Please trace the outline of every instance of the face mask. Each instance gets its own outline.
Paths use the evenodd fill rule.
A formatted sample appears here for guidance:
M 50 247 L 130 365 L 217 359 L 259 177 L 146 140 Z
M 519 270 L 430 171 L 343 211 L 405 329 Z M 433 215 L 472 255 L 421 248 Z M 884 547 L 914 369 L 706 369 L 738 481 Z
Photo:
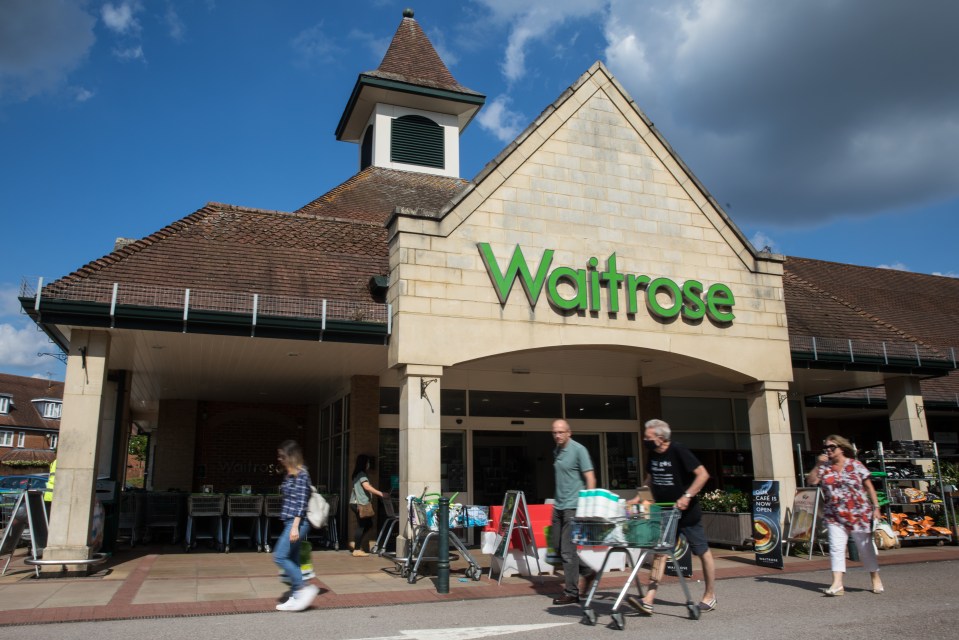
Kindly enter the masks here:
M 655 451 L 658 447 L 659 446 L 655 441 L 643 440 L 644 447 L 649 451 Z

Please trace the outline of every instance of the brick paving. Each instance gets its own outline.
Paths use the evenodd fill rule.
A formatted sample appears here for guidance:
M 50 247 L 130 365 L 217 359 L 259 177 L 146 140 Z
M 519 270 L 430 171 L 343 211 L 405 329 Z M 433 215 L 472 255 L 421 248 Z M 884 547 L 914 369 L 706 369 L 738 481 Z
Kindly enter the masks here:
M 228 554 L 200 551 L 185 555 L 180 548 L 155 546 L 151 548 L 119 551 L 92 575 L 81 577 L 34 578 L 33 569 L 22 562 L 26 550 L 18 550 L 0 583 L 0 625 L 234 614 L 272 611 L 284 591 L 269 554 L 243 551 Z M 315 610 L 537 595 L 552 596 L 562 590 L 562 576 L 507 576 L 499 584 L 488 577 L 489 557 L 476 553 L 476 561 L 487 570 L 479 582 L 466 579 L 463 574 L 465 562 L 453 562 L 448 595 L 437 594 L 433 576 L 425 575 L 411 585 L 395 571 L 395 564 L 381 557 L 354 558 L 346 551 L 315 551 L 314 563 L 318 576 L 314 581 L 322 590 L 312 606 Z M 814 571 L 823 571 L 823 584 L 828 583 L 829 558 L 814 555 L 812 559 L 788 557 L 783 571 L 756 566 L 752 553 L 715 549 L 718 579 Z M 959 560 L 959 546 L 931 546 L 911 545 L 879 553 L 881 565 Z M 599 591 L 614 591 L 623 585 L 628 574 L 613 570 L 603 577 Z M 229 597 L 205 592 L 203 588 L 220 582 L 231 585 Z M 107 604 L 102 603 L 105 593 L 112 591 Z M 692 585 L 693 598 L 697 597 L 698 585 Z M 96 584 L 99 588 L 84 588 Z

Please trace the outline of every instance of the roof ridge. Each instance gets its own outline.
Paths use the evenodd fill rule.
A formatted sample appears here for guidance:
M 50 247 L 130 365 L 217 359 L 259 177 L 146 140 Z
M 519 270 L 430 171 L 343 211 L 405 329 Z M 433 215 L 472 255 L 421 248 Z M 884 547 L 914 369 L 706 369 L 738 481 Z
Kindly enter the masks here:
M 800 277 L 793 273 L 786 271 L 783 275 L 784 280 L 787 278 L 796 281 L 807 288 L 818 292 L 827 296 L 836 302 L 848 308 L 864 318 L 888 329 L 900 335 L 907 340 L 921 345 L 937 352 L 939 351 L 936 347 L 888 322 L 866 311 L 860 307 L 842 298 L 831 292 Z

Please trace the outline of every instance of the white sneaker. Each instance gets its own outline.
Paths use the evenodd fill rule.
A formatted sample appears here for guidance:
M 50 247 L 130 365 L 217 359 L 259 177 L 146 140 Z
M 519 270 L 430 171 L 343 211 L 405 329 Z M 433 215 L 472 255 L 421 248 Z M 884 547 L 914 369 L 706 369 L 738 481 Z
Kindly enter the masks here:
M 310 584 L 309 585 L 305 585 L 290 599 L 294 604 L 290 610 L 295 611 L 302 611 L 310 607 L 319 592 L 319 588 L 314 585 Z
M 279 611 L 296 611 L 301 610 L 296 608 L 297 603 L 296 599 L 292 595 L 284 602 L 276 605 L 275 609 Z

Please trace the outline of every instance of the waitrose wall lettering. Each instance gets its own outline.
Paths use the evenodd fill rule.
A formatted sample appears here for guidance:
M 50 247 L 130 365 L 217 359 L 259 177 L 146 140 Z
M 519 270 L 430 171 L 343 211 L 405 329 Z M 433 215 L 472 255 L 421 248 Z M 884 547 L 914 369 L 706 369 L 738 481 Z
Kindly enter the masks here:
M 480 253 L 500 302 L 505 304 L 515 281 L 519 281 L 531 305 L 535 306 L 544 287 L 549 304 L 561 310 L 600 311 L 603 287 L 608 291 L 608 309 L 610 313 L 620 312 L 621 291 L 625 293 L 625 310 L 627 314 L 638 314 L 640 296 L 644 298 L 646 306 L 652 314 L 667 319 L 680 315 L 691 320 L 697 320 L 707 316 L 719 323 L 730 323 L 735 317 L 732 308 L 735 303 L 734 295 L 727 285 L 718 282 L 706 288 L 700 281 L 688 280 L 681 285 L 666 277 L 651 278 L 645 275 L 623 274 L 617 271 L 617 257 L 614 252 L 606 260 L 605 270 L 598 270 L 599 260 L 595 257 L 589 257 L 584 270 L 560 265 L 550 271 L 554 250 L 544 250 L 535 274 L 530 269 L 521 247 L 517 245 L 505 270 L 501 270 L 489 243 L 477 243 Z M 563 297 L 558 289 L 561 283 L 572 287 L 572 297 Z M 658 294 L 666 294 L 671 301 L 661 305 Z

